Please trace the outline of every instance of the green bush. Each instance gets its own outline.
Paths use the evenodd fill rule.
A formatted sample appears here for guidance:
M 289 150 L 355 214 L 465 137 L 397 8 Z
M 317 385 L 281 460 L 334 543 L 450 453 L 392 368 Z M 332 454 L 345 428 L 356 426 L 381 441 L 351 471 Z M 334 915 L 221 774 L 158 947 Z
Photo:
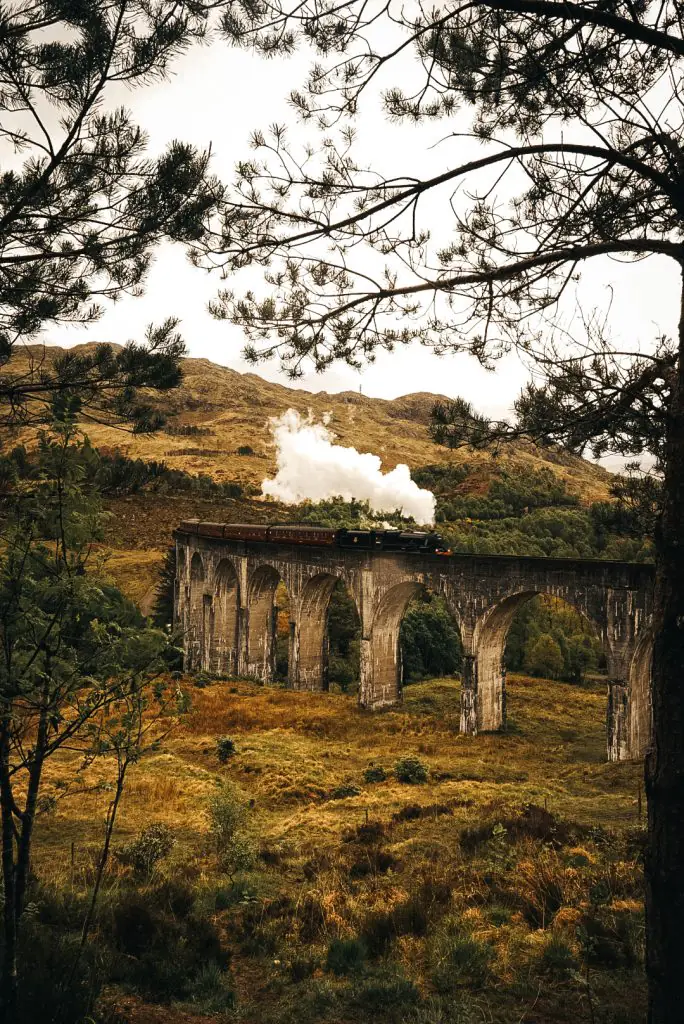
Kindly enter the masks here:
M 193 909 L 187 913 L 176 913 L 166 902 L 166 895 L 156 890 L 125 893 L 112 910 L 111 921 L 102 929 L 110 937 L 115 953 L 119 953 L 111 973 L 111 981 L 133 985 L 144 997 L 162 1001 L 191 998 L 195 981 L 203 969 L 211 965 L 222 970 L 228 965 L 215 922 Z
M 312 978 L 319 964 L 315 957 L 296 957 L 289 962 L 288 969 L 289 976 L 293 982 L 298 983 Z
M 356 604 L 340 580 L 338 581 L 332 592 L 327 611 L 327 634 L 329 646 L 328 673 L 329 684 L 338 686 L 342 692 L 348 692 L 357 681 L 360 673 L 360 624 Z
M 550 634 L 542 634 L 527 643 L 525 648 L 524 663 L 525 670 L 532 675 L 548 679 L 559 679 L 563 673 L 564 661 L 560 645 Z
M 371 784 L 383 782 L 387 779 L 387 773 L 383 766 L 372 764 L 363 772 L 363 778 L 365 782 Z
M 395 776 L 399 782 L 410 784 L 421 784 L 426 782 L 428 778 L 429 772 L 428 766 L 419 759 L 413 756 L 404 756 L 397 761 L 394 768 Z
M 367 955 L 365 944 L 360 939 L 334 939 L 329 946 L 326 961 L 326 970 L 338 976 L 342 976 L 359 973 L 364 967 Z
M 412 600 L 401 623 L 400 636 L 404 684 L 430 677 L 450 675 L 460 670 L 462 662 L 462 646 L 459 632 L 442 597 L 427 594 Z
M 606 907 L 594 907 L 583 915 L 578 931 L 578 936 L 582 945 L 586 961 L 593 966 L 610 970 L 633 967 L 643 958 L 643 915 L 637 914 L 611 911 Z
M 403 1017 L 407 1009 L 419 1003 L 420 997 L 419 991 L 413 982 L 399 975 L 381 974 L 359 982 L 353 987 L 349 1000 L 350 1004 L 363 1012 L 364 1020 L 372 1021 L 382 1014 L 387 1014 L 393 1019 L 398 1015 Z
M 358 660 L 351 657 L 340 657 L 331 653 L 328 663 L 328 682 L 330 686 L 336 685 L 342 693 L 346 693 L 350 692 L 357 681 L 359 672 L 358 667 Z
M 507 669 L 511 671 L 537 671 L 526 660 L 533 656 L 532 646 L 543 635 L 551 636 L 560 649 L 562 660 L 558 678 L 575 683 L 581 683 L 589 672 L 600 671 L 606 662 L 601 643 L 593 628 L 579 612 L 555 598 L 547 595 L 538 595 L 517 611 L 508 632 L 504 658 Z M 557 660 L 553 670 L 558 670 Z
M 428 930 L 430 908 L 426 903 L 423 892 L 419 892 L 403 902 L 396 904 L 388 911 L 375 911 L 367 916 L 360 936 L 370 954 L 374 956 L 384 955 L 391 944 L 396 938 L 405 935 L 425 936 Z
M 170 853 L 174 846 L 176 841 L 172 831 L 168 826 L 162 823 L 153 823 L 142 830 L 134 839 L 119 850 L 116 854 L 118 860 L 122 863 L 133 868 L 136 872 L 149 875 L 160 861 Z
M 225 764 L 237 752 L 235 743 L 230 737 L 219 737 L 216 742 L 216 750 L 218 759 L 221 764 Z
M 79 952 L 78 938 L 59 934 L 25 913 L 20 943 L 20 970 L 18 982 L 19 994 L 17 1008 L 12 1018 L 12 1024 L 35 1024 L 54 1020 L 58 1011 L 60 1024 L 80 1024 L 89 1017 L 102 988 L 107 967 L 106 957 L 101 950 L 96 954 L 92 947 Z
M 220 867 L 232 878 L 239 871 L 245 871 L 252 867 L 256 858 L 256 844 L 249 828 L 247 809 L 237 790 L 230 785 L 224 784 L 218 792 L 210 799 L 208 808 L 210 827 Z
M 513 912 L 511 908 L 502 904 L 494 903 L 488 909 L 488 918 L 495 927 L 506 925 L 510 922 Z
M 360 794 L 361 790 L 356 785 L 349 783 L 345 783 L 337 786 L 332 789 L 329 794 L 329 798 L 334 800 L 357 796 Z

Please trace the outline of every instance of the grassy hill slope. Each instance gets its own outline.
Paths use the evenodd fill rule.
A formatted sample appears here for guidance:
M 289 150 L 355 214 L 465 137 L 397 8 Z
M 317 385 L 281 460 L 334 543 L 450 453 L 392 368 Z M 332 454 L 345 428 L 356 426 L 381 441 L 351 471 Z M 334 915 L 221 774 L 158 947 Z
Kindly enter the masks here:
M 510 444 L 496 460 L 486 454 L 449 451 L 429 440 L 428 429 L 431 409 L 439 394 L 415 393 L 390 401 L 351 392 L 330 394 L 325 391 L 311 392 L 265 381 L 255 374 L 243 374 L 205 359 L 183 359 L 184 381 L 180 389 L 162 398 L 170 430 L 191 427 L 200 429 L 203 433 L 180 436 L 164 431 L 154 436 L 133 436 L 119 430 L 88 423 L 88 432 L 94 444 L 106 451 L 119 451 L 133 458 L 164 461 L 170 468 L 211 475 L 216 481 L 233 481 L 259 490 L 262 479 L 275 471 L 275 452 L 269 428 L 269 419 L 292 407 L 305 416 L 310 413 L 319 421 L 324 414 L 332 414 L 331 426 L 339 444 L 380 455 L 385 472 L 404 461 L 412 470 L 424 464 L 468 461 L 478 465 L 478 472 L 469 476 L 473 487 L 485 489 L 488 478 L 501 469 L 548 467 L 566 481 L 568 489 L 586 503 L 606 498 L 611 474 L 596 465 L 565 453 L 545 451 L 527 443 Z M 19 373 L 30 358 L 37 359 L 43 350 L 34 345 L 18 355 L 11 364 Z M 9 443 L 30 442 L 30 432 L 19 432 Z M 250 448 L 254 454 L 238 455 L 239 448 Z M 46 358 L 64 350 L 48 348 Z

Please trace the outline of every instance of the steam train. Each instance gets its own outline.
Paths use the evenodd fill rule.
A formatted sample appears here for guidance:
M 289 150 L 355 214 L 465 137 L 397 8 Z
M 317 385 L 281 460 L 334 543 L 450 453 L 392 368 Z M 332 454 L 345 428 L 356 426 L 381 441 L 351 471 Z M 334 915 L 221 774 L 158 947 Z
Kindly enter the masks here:
M 280 543 L 322 547 L 332 547 L 390 552 L 448 554 L 443 540 L 437 533 L 386 529 L 357 530 L 342 528 L 337 529 L 305 525 L 289 525 L 269 526 L 257 524 L 226 524 L 202 522 L 198 520 L 183 520 L 176 532 L 217 539 L 235 540 L 253 543 Z

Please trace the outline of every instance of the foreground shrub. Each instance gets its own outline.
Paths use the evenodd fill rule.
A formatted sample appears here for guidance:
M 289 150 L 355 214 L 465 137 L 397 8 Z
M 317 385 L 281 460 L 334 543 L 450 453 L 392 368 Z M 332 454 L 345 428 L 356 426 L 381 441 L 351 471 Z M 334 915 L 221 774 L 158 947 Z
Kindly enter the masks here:
M 363 772 L 363 778 L 365 782 L 371 784 L 383 782 L 387 779 L 387 773 L 383 767 L 379 765 L 371 765 Z
M 362 1012 L 364 1021 L 373 1021 L 379 1015 L 384 1014 L 393 1019 L 402 1018 L 408 1009 L 420 1002 L 420 994 L 414 983 L 400 975 L 383 976 L 382 974 L 357 983 L 352 990 L 349 1003 Z
M 392 854 L 378 846 L 374 846 L 362 851 L 361 855 L 349 867 L 349 877 L 353 879 L 363 878 L 371 875 L 384 874 L 396 868 L 399 862 Z
M 399 759 L 395 765 L 394 772 L 396 777 L 399 782 L 410 784 L 421 784 L 427 782 L 429 771 L 428 766 L 418 758 L 411 756 L 406 756 Z
M 171 829 L 163 823 L 153 823 L 142 830 L 134 839 L 119 850 L 116 855 L 118 860 L 122 863 L 133 868 L 136 872 L 149 875 L 158 863 L 170 853 L 175 844 L 175 838 Z
M 580 837 L 582 830 L 579 826 L 559 819 L 546 809 L 534 804 L 527 804 L 519 814 L 498 822 L 491 822 L 464 829 L 460 836 L 460 844 L 463 851 L 469 854 L 475 853 L 480 846 L 491 841 L 494 829 L 498 828 L 509 843 L 526 838 L 538 840 L 556 848 L 573 843 Z
M 358 973 L 363 969 L 367 954 L 366 948 L 363 942 L 357 939 L 334 939 L 329 946 L 326 961 L 326 970 L 338 976 L 348 975 Z
M 282 895 L 270 900 L 255 901 L 244 907 L 239 924 L 238 934 L 243 952 L 251 956 L 274 955 L 285 945 L 292 946 L 288 939 L 295 919 L 300 912 L 307 913 L 303 905 L 306 899 L 296 904 L 288 895 Z M 308 937 L 303 941 L 307 943 L 313 940 Z
M 209 802 L 209 815 L 210 829 L 213 837 L 220 868 L 228 874 L 232 881 L 236 872 L 247 870 L 252 867 L 256 859 L 256 846 L 248 825 L 248 814 L 247 809 L 237 790 L 225 783 Z
M 329 799 L 335 800 L 339 799 L 343 799 L 360 795 L 360 790 L 356 785 L 349 783 L 344 783 L 333 788 L 329 793 Z
M 318 961 L 313 957 L 296 957 L 289 962 L 288 969 L 289 975 L 292 981 L 296 983 L 308 980 L 313 977 L 318 966 Z
M 218 760 L 221 764 L 225 764 L 230 758 L 236 754 L 236 747 L 234 741 L 228 737 L 219 737 L 216 742 L 216 752 Z
M 552 921 L 564 902 L 564 871 L 562 862 L 554 850 L 544 850 L 539 854 L 522 861 L 517 866 L 512 878 L 512 897 L 516 898 L 526 920 L 534 928 L 546 928 Z
M 56 935 L 52 929 L 25 917 L 20 946 L 26 953 L 20 957 L 19 994 L 18 1005 L 11 1024 L 35 1024 L 52 1021 L 58 1014 L 59 1024 L 80 1024 L 89 1017 L 103 985 L 106 966 L 101 952 L 97 957 L 87 948 L 79 954 L 77 938 Z
M 578 930 L 578 934 L 587 962 L 593 966 L 610 970 L 633 967 L 643 958 L 643 919 L 641 914 L 611 911 L 607 908 L 594 908 L 583 915 Z
M 367 917 L 360 937 L 372 955 L 383 955 L 394 940 L 398 937 L 406 935 L 425 936 L 428 926 L 428 912 L 422 901 L 415 896 L 397 905 L 387 912 L 377 911 Z
M 115 962 L 111 980 L 133 985 L 145 997 L 160 1001 L 192 998 L 194 985 L 202 970 L 213 965 L 218 971 L 227 968 L 228 958 L 223 949 L 216 926 L 211 919 L 193 910 L 186 915 L 178 916 L 167 908 L 154 890 L 147 893 L 129 893 L 114 907 L 109 930 L 114 950 L 120 954 Z
M 343 838 L 345 843 L 358 843 L 362 845 L 375 845 L 380 843 L 385 838 L 386 830 L 382 821 L 378 820 L 367 820 L 354 828 L 343 833 Z

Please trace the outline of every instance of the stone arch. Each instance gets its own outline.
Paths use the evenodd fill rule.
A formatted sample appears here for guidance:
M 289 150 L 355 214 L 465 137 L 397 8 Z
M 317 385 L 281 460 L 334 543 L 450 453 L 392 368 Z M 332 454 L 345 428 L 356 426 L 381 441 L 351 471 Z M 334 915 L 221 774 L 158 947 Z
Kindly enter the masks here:
M 257 678 L 264 682 L 271 682 L 275 673 L 277 617 L 276 606 L 276 592 L 280 583 L 284 582 L 276 569 L 269 564 L 262 564 L 253 571 L 248 582 L 247 593 L 247 608 L 248 624 L 246 662 L 247 675 Z
M 652 702 L 651 685 L 653 650 L 653 635 L 651 630 L 645 630 L 638 638 L 635 650 L 629 669 L 629 678 L 627 720 L 627 748 L 625 755 L 627 759 L 639 759 L 644 757 L 650 744 L 652 735 Z
M 359 604 L 359 593 L 355 593 L 352 581 L 342 575 L 337 577 L 330 596 L 326 613 L 324 649 L 324 689 L 329 690 L 336 686 L 344 693 L 354 684 L 358 688 L 360 677 L 360 644 L 362 632 L 362 623 Z
M 214 573 L 213 600 L 211 619 L 210 650 L 210 667 L 215 673 L 231 675 L 237 671 L 239 589 L 237 573 L 231 561 L 224 557 L 219 563 Z
M 206 667 L 205 656 L 205 639 L 208 633 L 206 620 L 207 614 L 204 589 L 205 579 L 205 570 L 203 561 L 199 552 L 195 552 L 192 556 L 190 564 L 189 581 L 187 636 L 187 661 L 186 668 L 191 671 L 199 671 Z
M 325 646 L 328 608 L 332 593 L 340 577 L 331 573 L 320 573 L 306 580 L 301 593 L 297 612 L 291 670 L 291 683 L 295 689 L 314 691 L 327 689 Z
M 462 699 L 462 718 L 470 720 L 463 731 L 477 732 L 496 731 L 504 725 L 506 716 L 506 673 L 504 657 L 507 634 L 516 613 L 522 606 L 535 597 L 542 595 L 553 597 L 563 601 L 586 619 L 600 633 L 597 623 L 592 620 L 585 611 L 566 596 L 545 588 L 523 591 L 506 596 L 486 612 L 478 621 L 475 627 L 473 639 L 473 650 L 475 661 L 471 683 L 476 695 L 473 706 L 472 696 L 464 691 Z
M 376 606 L 369 639 L 363 641 L 361 673 L 360 704 L 369 708 L 379 708 L 397 703 L 401 696 L 401 673 L 400 624 L 410 600 L 425 588 L 421 582 L 411 580 L 395 584 L 385 592 Z

